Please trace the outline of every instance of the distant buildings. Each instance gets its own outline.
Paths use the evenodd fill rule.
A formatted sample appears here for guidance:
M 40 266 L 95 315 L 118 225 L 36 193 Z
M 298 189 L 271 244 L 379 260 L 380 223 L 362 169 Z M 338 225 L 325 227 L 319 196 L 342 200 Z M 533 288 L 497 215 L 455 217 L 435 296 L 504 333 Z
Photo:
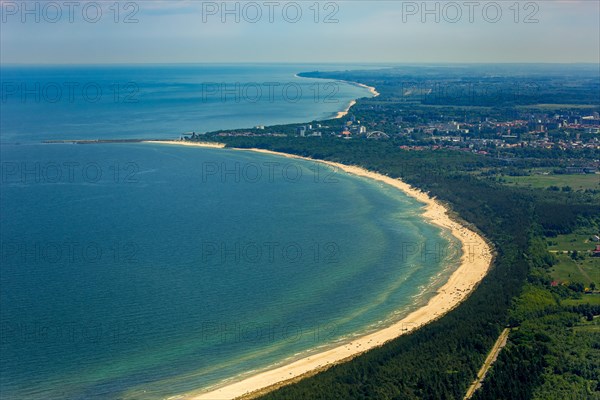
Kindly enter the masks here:
M 404 148 L 414 150 L 442 148 L 446 149 L 498 156 L 503 153 L 504 158 L 530 154 L 535 154 L 539 150 L 600 150 L 600 113 L 575 109 L 558 111 L 554 113 L 532 112 L 527 110 L 517 111 L 511 115 L 499 115 L 489 116 L 477 114 L 477 116 L 460 118 L 455 115 L 446 115 L 432 111 L 425 115 L 413 114 L 401 109 L 387 108 L 381 105 L 356 106 L 353 112 L 358 110 L 358 114 L 349 113 L 345 118 L 332 120 L 327 127 L 315 122 L 309 124 L 288 126 L 276 131 L 271 127 L 257 125 L 253 131 L 231 131 L 219 133 L 224 136 L 284 136 L 311 137 L 329 135 L 347 139 L 356 138 L 360 140 L 393 137 L 402 137 Z M 585 165 L 575 162 L 573 167 L 563 168 L 563 173 L 572 174 L 587 174 L 596 173 L 600 163 L 586 161 Z M 182 139 L 198 138 L 196 133 L 182 135 Z M 375 131 L 384 133 L 374 135 Z

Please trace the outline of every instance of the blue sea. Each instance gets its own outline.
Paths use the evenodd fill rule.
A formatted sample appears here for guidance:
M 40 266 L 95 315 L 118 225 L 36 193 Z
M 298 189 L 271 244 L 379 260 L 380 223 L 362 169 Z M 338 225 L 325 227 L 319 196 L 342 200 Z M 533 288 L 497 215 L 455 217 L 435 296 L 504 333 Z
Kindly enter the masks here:
M 115 144 L 41 144 L 52 139 L 175 138 L 183 133 L 325 119 L 344 109 L 352 99 L 369 96 L 365 89 L 345 83 L 299 79 L 294 74 L 302 71 L 348 68 L 353 66 L 277 65 L 183 65 L 177 66 L 2 67 L 0 219 L 1 249 L 0 288 L 0 392 L 2 399 L 157 399 L 222 384 L 324 349 L 389 324 L 426 302 L 459 262 L 460 247 L 448 233 L 422 220 L 420 203 L 383 184 L 350 175 L 321 164 L 244 151 L 185 147 L 143 143 Z M 297 99 L 275 90 L 272 97 L 251 97 L 249 90 L 258 86 L 295 88 L 301 87 L 304 94 Z M 337 88 L 332 103 L 312 94 L 329 84 Z M 126 83 L 138 101 L 122 102 L 123 92 L 109 91 Z M 51 103 L 52 91 L 65 84 L 74 90 Z M 92 102 L 91 88 L 102 88 L 102 97 Z M 76 91 L 86 86 L 90 93 Z
M 206 132 L 221 129 L 250 128 L 260 125 L 272 125 L 326 119 L 345 109 L 352 99 L 372 96 L 365 88 L 341 82 L 296 77 L 297 72 L 343 68 L 335 65 L 191 65 L 143 65 L 63 67 L 6 66 L 1 68 L 0 102 L 2 109 L 0 128 L 2 142 L 24 142 L 47 139 L 176 138 L 185 132 Z

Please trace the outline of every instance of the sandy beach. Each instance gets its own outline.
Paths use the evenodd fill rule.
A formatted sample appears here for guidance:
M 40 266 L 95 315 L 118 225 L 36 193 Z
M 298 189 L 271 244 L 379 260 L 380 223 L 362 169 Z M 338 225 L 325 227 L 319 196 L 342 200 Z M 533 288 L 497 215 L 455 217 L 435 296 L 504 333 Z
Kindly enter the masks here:
M 347 115 L 349 112 L 350 108 L 356 104 L 356 102 L 354 99 L 353 102 L 352 100 L 344 111 L 342 111 L 338 112 L 334 119 L 338 119 L 343 117 Z
M 149 140 L 147 141 L 143 141 L 143 143 L 149 143 L 166 144 L 173 145 L 188 146 L 195 147 L 216 148 L 224 148 L 226 144 L 211 142 L 191 142 L 187 141 L 167 140 Z
M 368 89 L 371 94 L 375 97 L 379 96 L 380 94 L 375 88 L 361 83 L 348 81 L 341 81 L 344 82 L 349 83 L 354 85 Z M 338 119 L 343 117 L 347 115 L 349 112 L 352 106 L 354 106 L 357 102 L 358 101 L 355 100 L 351 101 L 347 108 L 343 111 L 338 112 L 334 119 Z
M 373 96 L 374 97 L 376 97 L 380 95 L 380 93 L 373 87 L 360 83 L 356 82 L 352 82 L 355 83 L 357 86 L 362 87 L 368 89 Z
M 337 82 L 342 82 L 347 83 L 368 89 L 371 94 L 375 97 L 379 96 L 380 94 L 375 88 L 358 82 L 350 81 L 340 80 Z M 344 111 L 341 111 L 336 114 L 333 118 L 334 119 L 338 119 L 343 117 L 348 114 L 349 110 L 353 106 L 357 103 L 356 100 L 354 100 L 350 102 L 350 103 Z M 303 77 L 302 77 L 297 74 L 293 76 L 297 78 L 303 79 Z
M 359 167 L 346 165 L 260 149 L 236 149 L 240 151 L 251 151 L 324 163 L 345 172 L 383 182 L 400 190 L 424 204 L 423 215 L 429 222 L 449 230 L 462 244 L 462 255 L 459 267 L 453 272 L 448 280 L 429 301 L 426 305 L 414 311 L 401 320 L 388 327 L 353 340 L 345 344 L 298 360 L 286 365 L 262 372 L 250 377 L 204 393 L 200 391 L 178 395 L 172 398 L 200 400 L 233 399 L 244 396 L 249 397 L 272 390 L 323 370 L 337 363 L 348 360 L 368 350 L 381 345 L 401 335 L 412 331 L 438 318 L 457 306 L 468 296 L 486 274 L 491 266 L 493 255 L 492 249 L 481 235 L 449 217 L 448 211 L 441 203 L 398 179 L 394 179 Z M 178 144 L 202 147 L 224 147 L 206 143 L 186 143 L 174 141 L 159 143 Z

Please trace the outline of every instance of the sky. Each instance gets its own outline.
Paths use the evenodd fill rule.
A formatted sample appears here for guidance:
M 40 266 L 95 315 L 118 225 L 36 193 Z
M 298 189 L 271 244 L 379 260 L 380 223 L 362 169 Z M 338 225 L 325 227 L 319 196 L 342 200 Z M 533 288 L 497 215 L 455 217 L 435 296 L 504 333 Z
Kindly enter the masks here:
M 446 63 L 551 62 L 570 63 L 575 62 L 600 63 L 600 0 L 484 1 L 465 0 L 447 1 L 354 0 L 350 1 L 201 1 L 197 0 L 107 1 L 77 1 L 73 0 L 15 1 L 0 0 L 0 64 L 194 63 L 269 62 L 372 63 Z

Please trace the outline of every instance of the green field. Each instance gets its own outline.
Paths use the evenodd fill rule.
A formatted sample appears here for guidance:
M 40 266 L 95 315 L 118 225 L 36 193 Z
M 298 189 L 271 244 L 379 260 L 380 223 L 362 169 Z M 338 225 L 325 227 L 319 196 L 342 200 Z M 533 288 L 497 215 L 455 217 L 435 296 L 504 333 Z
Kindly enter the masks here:
M 552 252 L 560 252 L 577 250 L 578 251 L 590 251 L 594 249 L 596 245 L 600 243 L 592 241 L 591 238 L 596 233 L 592 230 L 586 230 L 564 235 L 560 235 L 551 238 L 547 238 L 548 250 Z
M 561 305 L 569 306 L 573 305 L 574 306 L 584 304 L 596 305 L 600 305 L 600 294 L 595 293 L 593 294 L 583 294 L 580 299 L 566 299 L 561 301 Z M 600 331 L 600 325 L 596 325 L 588 328 L 591 328 L 586 330 L 596 330 Z
M 584 190 L 589 189 L 596 190 L 600 190 L 600 174 L 595 174 L 549 175 L 533 174 L 535 175 L 523 176 L 500 176 L 497 178 L 501 178 L 503 183 L 510 185 L 523 186 L 533 188 L 545 189 L 551 186 L 556 186 L 560 188 L 567 186 L 571 187 L 574 190 Z
M 591 256 L 590 251 L 593 250 L 598 243 L 590 240 L 591 236 L 595 234 L 593 229 L 586 229 L 573 233 L 546 239 L 548 246 L 548 250 L 555 255 L 557 261 L 550 271 L 552 279 L 562 282 L 577 283 L 582 283 L 586 288 L 593 282 L 600 287 L 600 258 Z M 572 259 L 570 252 L 577 251 L 578 255 L 577 259 Z
M 592 282 L 596 283 L 597 286 L 600 281 L 600 258 L 595 258 L 588 256 L 583 260 L 572 260 L 571 257 L 565 254 L 556 255 L 558 261 L 552 268 L 550 272 L 553 279 L 562 282 L 576 283 L 577 282 L 584 284 L 585 287 L 589 287 Z

